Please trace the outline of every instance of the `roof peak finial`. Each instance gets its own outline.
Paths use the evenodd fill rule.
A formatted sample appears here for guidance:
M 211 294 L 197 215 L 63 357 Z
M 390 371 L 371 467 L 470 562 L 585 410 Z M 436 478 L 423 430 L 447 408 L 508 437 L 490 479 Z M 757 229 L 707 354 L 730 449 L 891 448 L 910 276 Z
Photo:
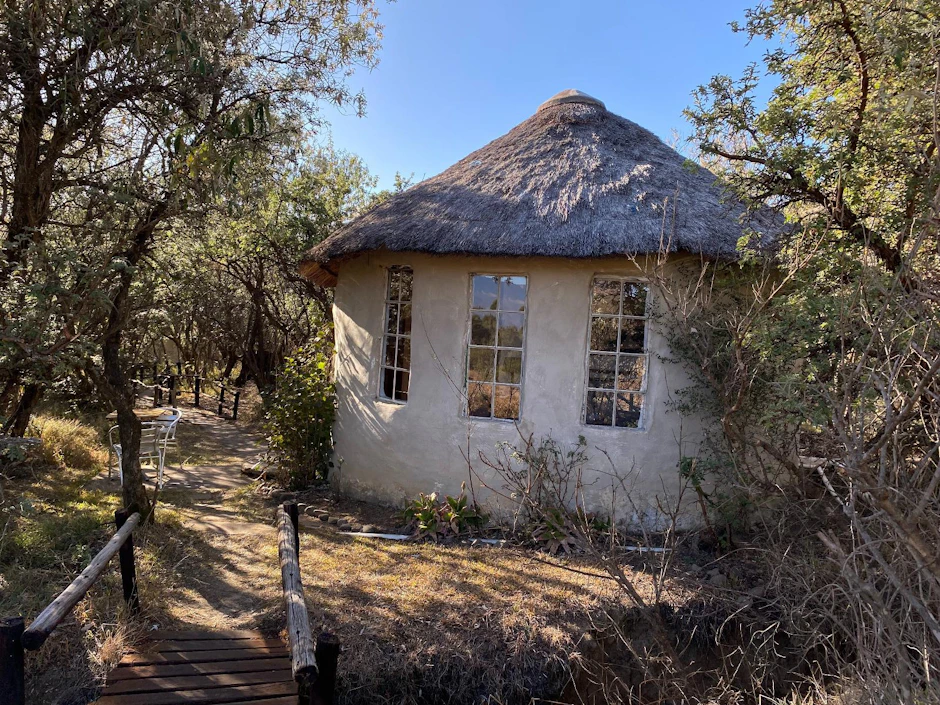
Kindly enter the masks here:
M 606 107 L 602 101 L 576 89 L 568 89 L 558 93 L 540 105 L 537 111 L 540 111 L 545 108 L 564 103 L 579 103 L 598 106 L 606 111 Z

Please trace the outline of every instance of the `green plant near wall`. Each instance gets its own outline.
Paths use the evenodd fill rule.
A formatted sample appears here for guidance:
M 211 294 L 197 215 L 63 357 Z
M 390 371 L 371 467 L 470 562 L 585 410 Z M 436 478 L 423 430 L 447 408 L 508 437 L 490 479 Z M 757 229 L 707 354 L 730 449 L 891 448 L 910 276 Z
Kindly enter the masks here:
M 476 505 L 468 500 L 465 483 L 461 488 L 461 493 L 456 497 L 447 495 L 441 502 L 436 493 L 427 494 L 421 493 L 417 498 L 408 502 L 401 516 L 408 524 L 415 537 L 436 540 L 449 536 L 457 536 L 476 533 L 486 525 L 488 518 Z
M 332 428 L 335 416 L 335 394 L 331 367 L 332 351 L 327 334 L 321 334 L 310 347 L 298 350 L 295 355 L 287 359 L 277 381 L 276 389 L 268 400 L 266 412 L 266 427 L 269 434 L 269 457 L 279 466 L 283 484 L 291 489 L 302 489 L 318 482 L 326 481 L 332 466 L 331 457 L 333 447 Z

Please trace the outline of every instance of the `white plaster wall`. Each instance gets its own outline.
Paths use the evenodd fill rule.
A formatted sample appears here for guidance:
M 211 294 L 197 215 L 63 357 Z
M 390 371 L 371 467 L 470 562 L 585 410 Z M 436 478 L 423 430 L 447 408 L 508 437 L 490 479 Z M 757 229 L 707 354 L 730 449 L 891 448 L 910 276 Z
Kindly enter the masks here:
M 641 276 L 639 269 L 627 259 L 583 260 L 444 257 L 411 253 L 370 253 L 345 262 L 339 270 L 334 309 L 338 411 L 335 429 L 335 480 L 345 493 L 397 505 L 423 491 L 456 494 L 471 475 L 466 457 L 470 457 L 477 499 L 493 502 L 483 485 L 500 488 L 499 480 L 479 461 L 480 452 L 492 457 L 501 442 L 519 443 L 519 433 L 512 422 L 470 418 L 464 414 L 463 383 L 465 376 L 471 273 L 527 275 L 528 295 L 520 432 L 538 437 L 549 435 L 567 448 L 584 436 L 590 460 L 584 476 L 586 501 L 590 510 L 610 513 L 612 469 L 627 480 L 636 510 L 619 488 L 616 497 L 617 519 L 653 521 L 656 498 L 676 494 L 679 486 L 678 465 L 680 454 L 694 452 L 701 432 L 700 424 L 667 407 L 670 392 L 689 383 L 681 367 L 659 360 L 655 351 L 666 352 L 660 331 L 651 323 L 648 343 L 651 351 L 644 429 L 623 429 L 583 425 L 581 418 L 586 381 L 585 360 L 590 317 L 590 286 L 595 275 Z M 413 268 L 412 370 L 408 403 L 398 404 L 378 398 L 387 266 L 405 265 Z

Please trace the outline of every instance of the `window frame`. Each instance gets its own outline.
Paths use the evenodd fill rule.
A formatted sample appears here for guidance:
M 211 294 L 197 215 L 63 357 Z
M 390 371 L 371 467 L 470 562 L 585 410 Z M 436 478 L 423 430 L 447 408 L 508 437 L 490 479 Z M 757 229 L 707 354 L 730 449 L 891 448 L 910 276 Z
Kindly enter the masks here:
M 652 297 L 653 292 L 649 280 L 641 276 L 599 273 L 594 273 L 588 282 L 587 303 L 588 309 L 580 415 L 581 425 L 587 428 L 623 432 L 646 432 L 649 428 L 649 381 L 651 369 L 651 357 L 649 343 Z M 642 353 L 619 353 L 619 347 L 622 325 L 618 325 L 617 351 L 613 353 L 602 351 L 592 351 L 591 342 L 591 333 L 595 315 L 605 318 L 616 318 L 619 324 L 625 318 L 631 320 L 644 320 L 643 341 L 644 345 Z M 617 314 L 596 314 L 593 310 L 593 299 L 594 285 L 597 280 L 617 281 L 621 283 L 620 310 Z M 614 392 L 614 411 L 611 424 L 588 424 L 586 419 L 588 395 L 591 391 Z M 614 390 L 599 388 L 590 386 L 590 359 L 592 352 L 596 354 L 611 354 L 615 357 L 614 378 Z M 623 355 L 644 358 L 643 382 L 640 390 L 616 390 L 619 373 L 619 359 Z M 636 427 L 616 425 L 616 393 L 627 393 L 643 395 L 643 402 Z M 643 316 L 623 316 L 622 288 L 625 283 L 639 284 L 645 287 L 647 292 Z
M 529 297 L 531 278 L 527 272 L 509 271 L 499 272 L 470 272 L 468 279 L 468 290 L 467 294 L 468 310 L 464 347 L 465 356 L 464 365 L 463 405 L 462 416 L 468 420 L 485 422 L 514 423 L 521 421 L 524 401 L 524 386 L 527 350 L 527 338 L 529 311 Z M 521 348 L 499 347 L 498 321 L 500 313 L 518 313 L 518 311 L 504 311 L 498 307 L 492 311 L 497 315 L 496 339 L 493 346 L 473 345 L 472 336 L 473 313 L 482 309 L 473 309 L 473 282 L 475 277 L 494 277 L 500 280 L 505 277 L 524 277 L 526 281 L 523 317 L 522 339 Z M 470 415 L 469 394 L 470 354 L 472 349 L 490 349 L 494 350 L 493 373 L 493 381 L 489 383 L 493 388 L 493 396 L 491 400 L 491 415 L 487 417 Z M 498 370 L 498 354 L 500 349 L 521 351 L 519 385 L 505 383 L 501 385 L 495 381 Z M 495 416 L 495 395 L 497 386 L 517 386 L 519 391 L 519 418 L 500 418 Z M 497 297 L 499 297 L 499 286 L 497 286 Z
M 402 305 L 403 301 L 400 297 L 394 301 L 389 298 L 392 273 L 396 271 L 406 271 L 410 273 L 412 279 L 411 298 L 407 303 L 411 306 L 412 316 L 412 330 L 414 322 L 414 269 L 409 265 L 390 265 L 385 267 L 381 345 L 379 353 L 379 358 L 377 392 L 376 399 L 382 402 L 402 406 L 406 405 L 410 399 L 412 375 L 411 366 L 411 361 L 409 357 L 409 368 L 405 370 L 397 366 L 398 359 L 398 346 L 396 342 L 396 348 L 394 365 L 390 367 L 385 364 L 385 354 L 387 347 L 389 335 L 394 335 L 397 339 L 405 336 L 399 333 L 390 334 L 388 330 L 389 309 L 391 304 Z M 408 398 L 404 400 L 386 396 L 384 392 L 384 384 L 385 372 L 387 368 L 408 373 Z M 410 349 L 413 341 L 412 331 L 407 334 Z

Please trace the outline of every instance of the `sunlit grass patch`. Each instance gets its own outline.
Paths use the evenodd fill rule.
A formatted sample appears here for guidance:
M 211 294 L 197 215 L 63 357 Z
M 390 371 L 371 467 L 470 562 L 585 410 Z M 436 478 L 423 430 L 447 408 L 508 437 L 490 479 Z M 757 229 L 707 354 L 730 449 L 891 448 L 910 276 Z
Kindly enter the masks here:
M 108 452 L 101 442 L 99 432 L 93 427 L 74 419 L 51 416 L 38 415 L 31 420 L 27 434 L 38 436 L 42 442 L 35 452 L 43 461 L 49 465 L 81 472 L 98 471 L 104 468 L 108 458 Z

